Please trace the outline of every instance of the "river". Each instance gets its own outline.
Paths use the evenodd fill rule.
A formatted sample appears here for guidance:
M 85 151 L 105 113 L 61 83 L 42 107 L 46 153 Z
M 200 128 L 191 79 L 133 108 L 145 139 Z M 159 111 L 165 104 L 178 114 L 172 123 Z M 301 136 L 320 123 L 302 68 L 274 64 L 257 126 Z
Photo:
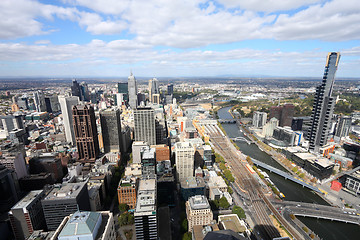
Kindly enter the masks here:
M 333 222 L 325 220 L 319 220 L 311 218 L 302 218 L 298 218 L 311 229 L 317 233 L 320 238 L 328 240 L 349 239 L 347 240 L 360 239 L 360 227 L 356 225 L 337 222 Z M 280 176 L 265 170 L 268 174 L 270 178 L 279 189 L 285 196 L 285 200 L 290 201 L 297 201 L 314 203 L 328 205 L 323 199 L 313 192 L 291 181 L 287 180 Z M 256 144 L 249 144 L 240 141 L 236 143 L 244 154 L 284 171 L 286 171 L 281 165 L 274 160 L 269 155 L 258 148 Z M 239 137 L 245 137 L 236 124 L 222 124 L 223 127 L 227 134 L 230 138 Z M 219 110 L 218 115 L 220 119 L 232 119 L 232 117 L 228 111 L 231 107 L 227 107 Z

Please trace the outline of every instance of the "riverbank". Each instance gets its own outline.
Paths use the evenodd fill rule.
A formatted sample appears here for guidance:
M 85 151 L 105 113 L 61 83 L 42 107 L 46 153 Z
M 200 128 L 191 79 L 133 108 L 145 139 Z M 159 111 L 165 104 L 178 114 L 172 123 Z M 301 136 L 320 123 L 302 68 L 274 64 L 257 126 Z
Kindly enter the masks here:
M 321 239 L 334 240 L 341 239 L 348 240 L 357 239 L 360 234 L 360 228 L 356 225 L 339 222 L 306 217 L 298 217 L 299 220 L 304 223 L 307 227 L 315 232 Z M 307 189 L 291 181 L 287 181 L 283 177 L 267 171 L 268 174 L 277 187 L 285 194 L 285 200 L 320 204 L 327 205 L 327 202 L 322 197 Z M 242 153 L 277 168 L 282 169 L 282 165 L 272 158 L 266 153 L 260 150 L 256 144 L 248 144 L 245 142 L 235 142 L 240 149 Z M 222 124 L 229 138 L 244 137 L 244 132 L 241 132 L 236 124 Z M 231 119 L 230 113 L 228 112 L 229 108 L 219 109 L 218 114 L 220 119 Z

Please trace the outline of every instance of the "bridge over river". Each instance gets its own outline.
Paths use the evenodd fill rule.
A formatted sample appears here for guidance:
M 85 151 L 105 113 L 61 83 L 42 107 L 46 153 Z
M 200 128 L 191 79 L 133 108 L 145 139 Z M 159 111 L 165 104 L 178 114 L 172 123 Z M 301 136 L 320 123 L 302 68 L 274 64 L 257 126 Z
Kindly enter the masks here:
M 296 178 L 289 174 L 276 168 L 262 162 L 252 158 L 253 159 L 251 159 L 254 164 L 254 165 L 259 166 L 277 174 L 283 177 L 287 180 L 290 180 L 314 191 L 320 193 L 322 193 L 318 188 L 311 185 L 297 178 Z
M 356 224 L 360 224 L 360 218 L 359 214 L 355 209 L 343 208 L 321 205 L 317 204 L 300 202 L 286 201 L 274 201 L 273 204 L 279 211 L 285 213 L 284 211 L 286 211 L 297 216 L 309 217 L 321 219 L 325 219 L 333 221 L 338 221 L 348 223 Z

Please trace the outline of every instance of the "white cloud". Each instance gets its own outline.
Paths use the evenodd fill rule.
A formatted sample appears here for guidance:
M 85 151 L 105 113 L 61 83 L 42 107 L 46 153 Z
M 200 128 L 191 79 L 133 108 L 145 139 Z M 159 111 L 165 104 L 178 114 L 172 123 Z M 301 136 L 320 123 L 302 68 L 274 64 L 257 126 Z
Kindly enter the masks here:
M 104 34 L 106 35 L 111 34 L 119 34 L 124 30 L 128 27 L 127 26 L 126 22 L 122 21 L 113 21 L 109 20 L 103 21 L 101 17 L 98 14 L 94 13 L 84 12 L 80 12 L 79 15 L 79 25 L 81 26 L 85 26 L 87 31 L 93 34 L 99 35 Z
M 307 6 L 310 4 L 319 3 L 317 2 L 322 2 L 325 0 L 270 0 L 215 0 L 218 2 L 228 8 L 239 8 L 248 10 L 266 12 L 270 12 L 288 10 L 296 9 L 300 7 Z
M 97 76 L 114 76 L 110 69 L 116 69 L 126 75 L 131 65 L 136 67 L 132 68 L 140 75 L 173 76 L 195 75 L 199 76 L 204 75 L 210 76 L 215 74 L 256 75 L 301 76 L 322 76 L 326 56 L 327 52 L 314 50 L 301 52 L 297 51 L 287 52 L 276 50 L 259 50 L 246 48 L 223 51 L 210 51 L 198 50 L 178 52 L 174 51 L 156 51 L 146 45 L 129 40 L 107 42 L 95 39 L 84 45 L 73 44 L 59 45 L 50 44 L 44 45 L 30 45 L 22 43 L 0 43 L 0 62 L 12 67 L 0 67 L 1 75 L 6 75 L 7 69 L 16 69 L 24 74 L 35 74 L 31 71 L 27 72 L 21 68 L 25 65 L 41 65 L 45 64 L 51 68 L 57 67 L 56 73 L 60 76 L 71 74 L 76 75 L 89 75 L 84 69 L 102 66 L 102 70 L 96 73 Z M 360 55 L 359 47 L 348 49 L 340 49 L 343 56 L 340 63 L 339 72 L 343 76 L 354 76 L 353 69 Z M 76 66 L 82 66 L 78 70 Z M 21 66 L 16 63 L 22 62 Z M 11 65 L 12 62 L 17 64 Z
M 338 0 L 334 0 L 323 5 L 315 5 L 308 8 L 293 15 L 285 14 L 281 14 L 273 25 L 267 27 L 268 35 L 280 40 L 296 40 L 319 39 L 325 41 L 343 41 L 357 39 L 358 41 L 360 34 L 360 25 L 358 24 L 360 21 L 360 3 L 356 0 L 350 0 L 346 1 Z

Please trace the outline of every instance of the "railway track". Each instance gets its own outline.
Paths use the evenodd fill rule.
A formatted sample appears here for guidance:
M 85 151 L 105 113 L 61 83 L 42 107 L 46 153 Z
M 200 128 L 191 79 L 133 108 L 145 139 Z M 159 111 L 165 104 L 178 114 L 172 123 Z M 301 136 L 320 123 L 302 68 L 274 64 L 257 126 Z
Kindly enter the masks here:
M 215 150 L 223 156 L 231 170 L 232 173 L 235 178 L 235 182 L 240 188 L 245 190 L 252 207 L 255 221 L 258 226 L 262 236 L 267 239 L 272 239 L 280 236 L 278 231 L 273 224 L 272 220 L 269 218 L 269 214 L 271 211 L 296 239 L 301 239 L 297 233 L 293 231 L 287 222 L 283 219 L 279 219 L 279 214 L 273 206 L 267 206 L 271 204 L 263 193 L 260 185 L 257 181 L 249 172 L 241 161 L 239 161 L 239 155 L 232 150 L 234 149 L 229 146 L 230 141 L 219 132 L 214 132 L 210 134 L 210 139 L 216 149 Z

